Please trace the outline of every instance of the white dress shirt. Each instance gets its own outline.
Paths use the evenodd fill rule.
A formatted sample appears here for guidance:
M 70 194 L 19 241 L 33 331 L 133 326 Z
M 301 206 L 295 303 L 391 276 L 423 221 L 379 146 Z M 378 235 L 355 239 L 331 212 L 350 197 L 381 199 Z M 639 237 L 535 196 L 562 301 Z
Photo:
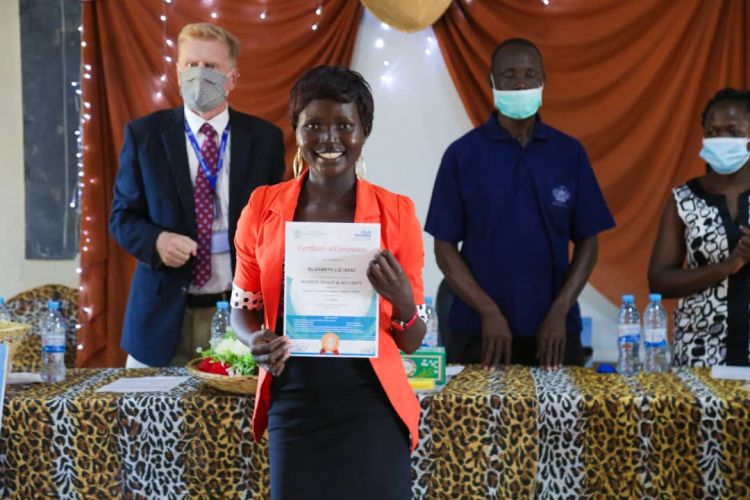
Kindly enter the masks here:
M 208 294 L 224 292 L 232 289 L 232 274 L 230 253 L 211 254 L 211 277 L 201 288 L 191 284 L 188 293 L 193 294 Z M 213 232 L 228 232 L 229 184 L 231 132 L 230 130 L 222 168 L 217 183 L 217 190 L 221 212 L 220 217 L 213 222 Z M 185 115 L 188 126 L 195 136 L 200 147 L 207 136 L 199 131 L 205 122 L 209 123 L 216 131 L 217 148 L 220 144 L 221 137 L 229 122 L 229 115 L 228 108 L 209 120 L 205 120 L 185 106 Z M 199 161 L 186 133 L 185 135 L 192 186 L 194 187 L 199 167 Z

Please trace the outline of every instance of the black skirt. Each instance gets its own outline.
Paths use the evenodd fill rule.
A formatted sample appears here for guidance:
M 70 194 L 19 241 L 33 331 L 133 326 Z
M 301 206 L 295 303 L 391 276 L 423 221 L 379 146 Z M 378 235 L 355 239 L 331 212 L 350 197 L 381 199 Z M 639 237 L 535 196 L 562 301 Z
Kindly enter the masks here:
M 287 363 L 284 373 L 272 381 L 268 427 L 272 500 L 335 499 L 411 499 L 410 463 L 408 431 L 388 400 L 368 359 L 351 359 L 291 358 Z

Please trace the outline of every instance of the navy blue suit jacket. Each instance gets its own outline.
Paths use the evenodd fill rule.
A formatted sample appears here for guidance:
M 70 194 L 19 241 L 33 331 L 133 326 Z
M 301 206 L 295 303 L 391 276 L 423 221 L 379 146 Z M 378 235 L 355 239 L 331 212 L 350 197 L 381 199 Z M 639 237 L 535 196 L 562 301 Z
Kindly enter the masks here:
M 184 107 L 156 112 L 133 121 L 126 125 L 109 224 L 110 231 L 119 244 L 138 261 L 132 280 L 120 346 L 139 361 L 152 366 L 165 366 L 174 355 L 181 329 L 193 264 L 192 258 L 181 268 L 171 268 L 162 264 L 156 249 L 156 239 L 162 231 L 174 232 L 197 240 L 197 228 L 194 211 L 193 187 L 190 174 L 184 126 Z M 281 180 L 284 172 L 284 144 L 281 130 L 269 122 L 230 109 L 231 137 L 229 175 L 229 239 L 233 272 L 236 260 L 234 238 L 238 219 L 253 190 L 260 185 L 275 184 Z

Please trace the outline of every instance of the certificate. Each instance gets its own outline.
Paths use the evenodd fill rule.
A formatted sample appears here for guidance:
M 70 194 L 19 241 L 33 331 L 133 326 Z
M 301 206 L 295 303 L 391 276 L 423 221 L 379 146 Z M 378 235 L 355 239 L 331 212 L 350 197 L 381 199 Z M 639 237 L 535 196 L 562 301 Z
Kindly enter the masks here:
M 378 357 L 378 296 L 366 275 L 369 264 L 380 248 L 380 225 L 368 223 L 332 223 L 286 222 L 284 294 L 284 334 L 291 339 L 291 355 L 323 357 Z

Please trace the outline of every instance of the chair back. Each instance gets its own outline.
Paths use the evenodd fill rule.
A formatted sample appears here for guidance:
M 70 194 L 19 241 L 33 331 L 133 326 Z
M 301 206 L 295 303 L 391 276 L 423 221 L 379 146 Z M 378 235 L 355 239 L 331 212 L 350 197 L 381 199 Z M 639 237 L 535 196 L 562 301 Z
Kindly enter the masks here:
M 7 300 L 6 304 L 15 322 L 31 325 L 30 333 L 23 342 L 19 343 L 16 347 L 12 362 L 11 371 L 27 371 L 38 372 L 41 368 L 41 319 L 47 311 L 47 301 L 52 300 L 60 301 L 60 310 L 67 323 L 65 362 L 66 367 L 74 369 L 77 344 L 76 338 L 78 321 L 78 290 L 62 285 L 51 284 L 39 286 L 15 295 Z

